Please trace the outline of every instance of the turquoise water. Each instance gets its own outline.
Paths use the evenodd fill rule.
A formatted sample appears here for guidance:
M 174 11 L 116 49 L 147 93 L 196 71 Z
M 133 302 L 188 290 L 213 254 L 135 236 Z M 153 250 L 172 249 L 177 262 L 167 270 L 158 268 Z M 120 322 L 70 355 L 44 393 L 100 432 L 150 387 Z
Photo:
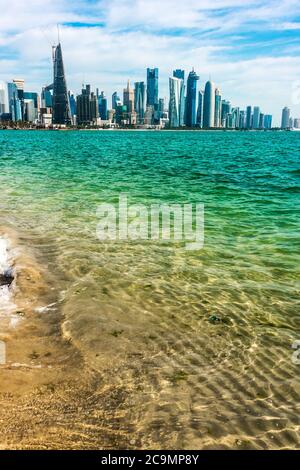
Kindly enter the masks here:
M 130 392 L 131 400 L 121 424 L 150 445 L 168 445 L 185 447 L 240 446 L 280 448 L 298 446 L 299 384 L 299 367 L 291 362 L 292 342 L 300 338 L 299 292 L 300 253 L 299 232 L 300 172 L 300 133 L 146 132 L 75 132 L 1 131 L 0 136 L 0 225 L 14 227 L 35 251 L 38 259 L 55 276 L 57 297 L 62 298 L 62 329 L 74 342 L 91 366 L 102 374 L 106 382 Z M 129 203 L 179 203 L 200 202 L 205 204 L 205 245 L 201 251 L 186 251 L 183 243 L 158 243 L 147 241 L 100 242 L 96 237 L 97 207 L 101 202 L 116 203 L 120 193 L 127 194 Z

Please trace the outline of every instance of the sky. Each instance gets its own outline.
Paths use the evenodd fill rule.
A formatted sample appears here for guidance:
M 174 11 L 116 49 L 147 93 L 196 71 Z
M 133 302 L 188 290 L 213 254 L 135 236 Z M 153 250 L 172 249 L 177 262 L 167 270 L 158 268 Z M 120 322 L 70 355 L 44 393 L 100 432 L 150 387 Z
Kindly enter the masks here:
M 15 78 L 25 78 L 27 91 L 40 91 L 42 86 L 52 83 L 52 69 L 51 46 L 57 42 L 57 24 L 60 23 L 60 39 L 62 44 L 68 87 L 75 93 L 79 92 L 84 82 L 105 91 L 109 98 L 116 89 L 121 95 L 128 79 L 132 82 L 146 79 L 146 67 L 159 67 L 159 94 L 161 98 L 168 97 L 168 78 L 176 68 L 183 68 L 187 74 L 193 67 L 200 76 L 199 86 L 202 90 L 210 77 L 220 89 L 223 98 L 231 101 L 233 106 L 259 105 L 264 113 L 274 114 L 274 124 L 279 124 L 282 107 L 289 106 L 294 117 L 300 117 L 300 0 L 186 0 L 182 3 L 177 0 L 32 0 L 0 0 L 0 81 L 9 81 Z

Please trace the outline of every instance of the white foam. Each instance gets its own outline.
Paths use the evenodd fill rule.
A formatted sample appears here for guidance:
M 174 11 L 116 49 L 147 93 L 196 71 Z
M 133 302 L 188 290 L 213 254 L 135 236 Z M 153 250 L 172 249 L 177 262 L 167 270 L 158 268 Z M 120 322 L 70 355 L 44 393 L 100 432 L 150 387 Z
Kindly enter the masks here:
M 0 319 L 9 316 L 10 320 L 11 326 L 15 326 L 15 318 L 13 314 L 16 310 L 16 306 L 13 301 L 12 296 L 12 292 L 9 286 L 5 285 L 0 287 Z M 1 236 L 0 239 L 0 273 L 4 273 L 9 270 L 10 270 L 12 262 L 9 255 L 9 240 L 5 237 Z

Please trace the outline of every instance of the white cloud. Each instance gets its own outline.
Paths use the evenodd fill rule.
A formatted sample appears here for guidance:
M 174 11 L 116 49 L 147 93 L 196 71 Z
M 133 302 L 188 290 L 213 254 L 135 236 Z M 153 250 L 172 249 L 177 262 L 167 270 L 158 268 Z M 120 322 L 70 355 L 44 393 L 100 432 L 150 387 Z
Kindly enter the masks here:
M 291 105 L 292 83 L 300 77 L 299 55 L 296 48 L 292 49 L 295 56 L 287 57 L 278 53 L 273 58 L 271 52 L 262 58 L 254 53 L 249 60 L 231 54 L 236 44 L 240 45 L 239 34 L 247 31 L 285 28 L 292 30 L 297 28 L 297 23 L 292 20 L 300 11 L 299 1 L 251 0 L 242 5 L 240 0 L 217 0 L 213 2 L 206 0 L 187 0 L 184 4 L 174 0 L 104 0 L 99 2 L 78 0 L 72 3 L 66 0 L 35 0 L 25 3 L 20 0 L 0 0 L 0 79 L 9 80 L 16 76 L 23 76 L 29 89 L 38 89 L 52 80 L 51 45 L 57 38 L 56 23 L 69 24 L 60 28 L 69 87 L 77 92 L 84 81 L 103 89 L 109 96 L 116 88 L 120 93 L 128 78 L 135 80 L 145 79 L 145 67 L 159 66 L 160 70 L 160 96 L 167 96 L 168 76 L 174 68 L 183 67 L 187 72 L 194 66 L 201 78 L 200 82 L 201 88 L 210 74 L 220 86 L 224 95 L 237 105 L 258 104 L 267 112 L 275 114 L 279 123 L 280 109 L 285 105 Z M 71 23 L 95 24 L 104 23 L 104 27 L 74 27 Z M 248 51 L 259 47 L 259 45 L 247 45 Z M 300 115 L 300 111 L 294 107 L 293 112 Z M 180 35 L 173 32 L 180 29 Z M 225 9 L 220 15 L 219 8 Z

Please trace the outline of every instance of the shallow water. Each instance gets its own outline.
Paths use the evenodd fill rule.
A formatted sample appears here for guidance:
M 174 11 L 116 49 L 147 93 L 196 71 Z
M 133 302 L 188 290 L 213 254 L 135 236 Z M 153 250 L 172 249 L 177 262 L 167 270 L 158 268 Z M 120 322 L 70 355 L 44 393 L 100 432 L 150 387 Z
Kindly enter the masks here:
M 292 342 L 300 338 L 299 284 L 300 257 L 299 238 L 300 164 L 300 135 L 296 133 L 132 132 L 19 132 L 1 131 L 0 136 L 0 225 L 12 227 L 20 234 L 23 246 L 33 250 L 38 261 L 49 274 L 49 292 L 40 301 L 42 308 L 55 295 L 62 311 L 62 332 L 80 349 L 88 367 L 102 375 L 103 387 L 113 385 L 127 403 L 118 421 L 121 430 L 132 435 L 132 445 L 139 441 L 144 446 L 198 448 L 212 447 L 261 448 L 299 447 L 299 366 L 292 362 Z M 182 243 L 156 243 L 149 241 L 100 242 L 96 236 L 97 208 L 101 202 L 116 203 L 120 193 L 127 194 L 129 203 L 177 203 L 200 202 L 205 204 L 205 247 L 199 251 L 187 251 Z

